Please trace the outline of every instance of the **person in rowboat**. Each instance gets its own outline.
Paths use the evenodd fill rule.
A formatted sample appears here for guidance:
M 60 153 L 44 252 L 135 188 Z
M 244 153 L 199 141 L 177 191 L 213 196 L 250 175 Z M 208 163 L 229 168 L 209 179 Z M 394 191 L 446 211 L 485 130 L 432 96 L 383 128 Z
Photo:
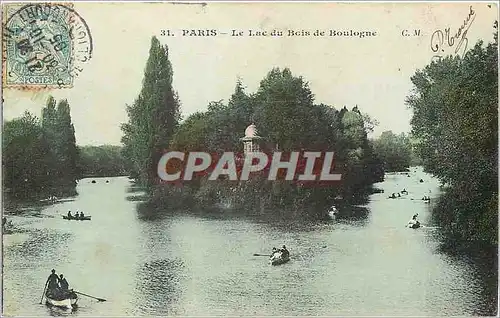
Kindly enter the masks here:
M 284 244 L 281 250 L 283 257 L 288 257 L 289 255 L 289 251 L 287 250 L 285 245 Z
M 273 247 L 271 255 L 271 257 L 276 253 L 280 251 L 275 247 Z
M 408 227 L 420 226 L 420 222 L 417 220 L 418 214 L 417 212 L 417 214 L 413 215 L 412 219 L 408 222 Z
M 68 218 L 72 218 L 72 216 L 71 211 L 68 211 L 68 215 L 67 213 Z
M 58 282 L 59 282 L 59 278 L 55 272 L 55 269 L 52 269 L 51 273 L 48 278 L 47 280 L 48 284 L 48 289 L 52 291 L 57 289 L 59 287 Z
M 75 215 L 75 218 L 79 218 L 80 216 L 78 210 Z
M 80 218 L 82 218 L 83 220 L 84 216 L 84 212 L 82 211 L 80 214 Z
M 69 284 L 65 278 L 64 278 L 63 274 L 60 274 L 59 277 L 59 285 L 62 291 L 65 292 L 69 290 Z

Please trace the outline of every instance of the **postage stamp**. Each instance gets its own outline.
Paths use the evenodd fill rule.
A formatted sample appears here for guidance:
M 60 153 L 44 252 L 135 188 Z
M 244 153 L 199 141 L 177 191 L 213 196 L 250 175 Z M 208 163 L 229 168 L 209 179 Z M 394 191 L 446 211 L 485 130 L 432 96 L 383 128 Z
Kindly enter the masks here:
M 89 61 L 92 56 L 92 39 L 90 30 L 84 19 L 73 9 L 71 4 L 47 3 L 40 4 L 9 4 L 4 6 L 4 27 L 3 74 L 3 86 L 27 89 L 52 88 L 63 88 L 72 87 L 74 79 L 83 71 L 83 64 Z

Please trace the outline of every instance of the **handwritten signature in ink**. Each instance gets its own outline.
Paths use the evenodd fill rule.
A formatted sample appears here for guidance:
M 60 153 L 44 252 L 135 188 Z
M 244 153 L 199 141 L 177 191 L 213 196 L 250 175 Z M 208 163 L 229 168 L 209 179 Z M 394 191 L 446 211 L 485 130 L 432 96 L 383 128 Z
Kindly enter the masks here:
M 462 48 L 462 57 L 464 56 L 467 50 L 468 42 L 467 33 L 474 20 L 476 16 L 475 12 L 471 6 L 467 17 L 456 33 L 452 35 L 449 27 L 443 30 L 437 30 L 432 34 L 431 39 L 431 50 L 438 54 L 438 58 L 444 51 L 445 53 L 445 48 L 455 48 L 454 53 L 457 54 Z

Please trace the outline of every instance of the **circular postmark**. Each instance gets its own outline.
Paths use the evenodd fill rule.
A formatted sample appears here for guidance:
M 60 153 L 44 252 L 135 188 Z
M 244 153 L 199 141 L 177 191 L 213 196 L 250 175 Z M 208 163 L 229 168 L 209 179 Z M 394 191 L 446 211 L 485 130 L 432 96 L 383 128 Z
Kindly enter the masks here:
M 29 88 L 38 87 L 72 87 L 74 78 L 82 72 L 84 64 L 92 58 L 92 39 L 90 31 L 84 19 L 69 5 L 53 3 L 43 3 L 41 4 L 30 4 L 22 6 L 16 5 L 7 5 L 3 8 L 7 19 L 4 25 L 4 72 L 3 77 L 5 86 L 12 86 Z

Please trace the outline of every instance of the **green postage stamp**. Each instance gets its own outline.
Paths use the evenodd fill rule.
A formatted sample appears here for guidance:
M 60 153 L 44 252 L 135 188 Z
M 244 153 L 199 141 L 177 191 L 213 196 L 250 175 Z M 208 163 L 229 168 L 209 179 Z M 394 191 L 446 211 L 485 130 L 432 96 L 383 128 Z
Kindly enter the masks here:
M 75 78 L 82 69 L 82 64 L 90 60 L 92 53 L 92 40 L 90 31 L 85 21 L 73 8 L 71 4 L 46 3 L 38 4 L 6 4 L 3 8 L 4 27 L 3 32 L 4 49 L 3 54 L 3 82 L 5 87 L 38 88 L 50 87 L 54 88 L 71 87 Z

